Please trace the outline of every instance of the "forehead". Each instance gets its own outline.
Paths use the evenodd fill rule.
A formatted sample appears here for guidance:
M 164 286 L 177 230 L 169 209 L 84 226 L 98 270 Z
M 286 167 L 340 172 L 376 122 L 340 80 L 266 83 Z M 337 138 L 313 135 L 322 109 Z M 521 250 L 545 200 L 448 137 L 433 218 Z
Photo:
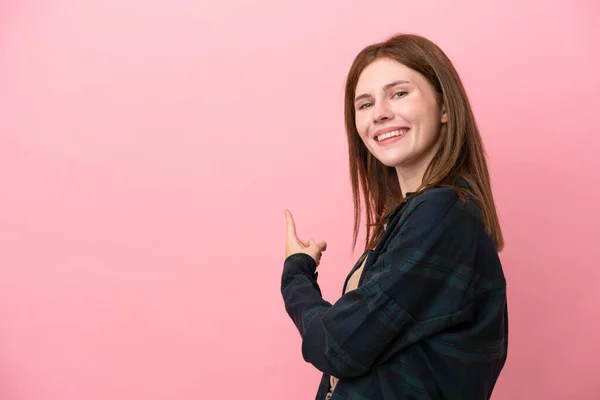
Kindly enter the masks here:
M 416 85 L 420 85 L 423 79 L 417 72 L 394 60 L 386 58 L 382 58 L 375 61 L 370 64 L 364 69 L 359 77 L 356 88 L 356 93 L 378 91 L 391 82 L 401 80 L 407 81 Z

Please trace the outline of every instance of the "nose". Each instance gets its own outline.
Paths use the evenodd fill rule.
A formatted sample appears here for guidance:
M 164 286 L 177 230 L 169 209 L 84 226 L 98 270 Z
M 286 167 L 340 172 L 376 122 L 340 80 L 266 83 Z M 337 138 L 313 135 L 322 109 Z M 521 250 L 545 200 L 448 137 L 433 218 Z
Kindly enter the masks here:
M 373 108 L 374 108 L 373 117 L 375 123 L 380 122 L 392 119 L 394 114 L 386 101 L 380 101 L 375 104 Z

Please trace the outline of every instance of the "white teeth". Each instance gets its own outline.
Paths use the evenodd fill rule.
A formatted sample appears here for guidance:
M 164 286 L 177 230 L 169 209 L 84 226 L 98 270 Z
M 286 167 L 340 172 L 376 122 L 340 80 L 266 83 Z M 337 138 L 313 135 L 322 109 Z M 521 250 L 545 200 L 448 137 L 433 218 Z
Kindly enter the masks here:
M 397 136 L 401 136 L 405 134 L 408 130 L 409 129 L 400 129 L 402 130 L 397 130 L 389 132 L 385 134 L 377 136 L 376 140 L 381 141 L 387 139 L 391 137 Z

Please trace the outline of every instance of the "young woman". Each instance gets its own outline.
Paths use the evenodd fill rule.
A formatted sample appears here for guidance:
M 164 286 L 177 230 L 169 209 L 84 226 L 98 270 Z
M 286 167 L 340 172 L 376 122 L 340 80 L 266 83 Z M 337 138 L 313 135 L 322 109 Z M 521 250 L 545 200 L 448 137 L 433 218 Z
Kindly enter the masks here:
M 361 215 L 360 190 L 366 203 L 367 241 L 365 251 L 348 275 L 341 298 L 333 305 L 323 299 L 318 285 L 316 270 L 326 243 L 297 238 L 292 214 L 286 209 L 287 227 L 286 255 L 281 285 L 286 310 L 302 335 L 302 357 L 324 373 L 315 399 L 347 399 L 478 400 L 489 399 L 507 357 L 508 330 L 506 283 L 498 253 L 503 248 L 503 239 L 493 199 L 483 145 L 467 96 L 456 70 L 442 50 L 429 40 L 415 35 L 397 35 L 384 42 L 368 46 L 358 54 L 348 74 L 345 92 L 345 115 L 355 210 L 354 241 L 355 246 Z

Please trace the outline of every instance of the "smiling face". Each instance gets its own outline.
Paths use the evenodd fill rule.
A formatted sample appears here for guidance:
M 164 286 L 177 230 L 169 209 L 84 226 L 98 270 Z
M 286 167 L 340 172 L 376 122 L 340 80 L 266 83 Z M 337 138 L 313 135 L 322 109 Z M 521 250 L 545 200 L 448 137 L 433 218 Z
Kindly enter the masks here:
M 386 166 L 396 167 L 402 189 L 414 190 L 419 186 L 423 175 L 438 148 L 441 128 L 447 121 L 447 117 L 431 84 L 419 73 L 392 59 L 382 58 L 374 61 L 363 70 L 357 82 L 355 93 L 355 122 L 358 133 L 370 153 Z

